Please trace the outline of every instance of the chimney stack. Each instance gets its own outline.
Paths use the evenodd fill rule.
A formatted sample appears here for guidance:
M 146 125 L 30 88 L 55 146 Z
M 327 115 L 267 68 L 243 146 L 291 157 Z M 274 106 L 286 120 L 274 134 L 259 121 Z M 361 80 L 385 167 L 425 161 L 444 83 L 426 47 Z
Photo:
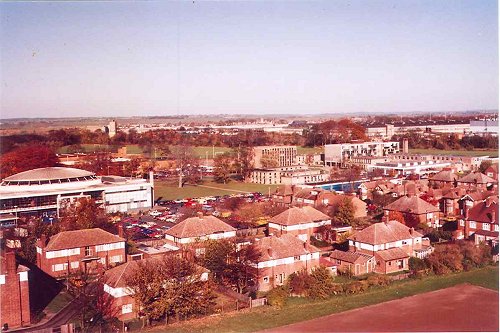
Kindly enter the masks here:
M 16 267 L 16 263 L 15 252 L 13 251 L 7 251 L 5 252 L 6 266 L 6 271 L 9 273 L 14 273 L 17 271 Z
M 412 227 L 409 229 L 410 235 L 413 235 L 414 233 L 414 228 Z
M 273 252 L 272 248 L 268 248 L 268 253 L 269 257 L 273 258 Z
M 126 238 L 124 236 L 124 232 L 123 225 L 119 224 L 117 228 L 118 228 L 118 236 L 122 238 Z
M 492 223 L 496 222 L 496 213 L 494 209 L 491 214 L 491 221 Z

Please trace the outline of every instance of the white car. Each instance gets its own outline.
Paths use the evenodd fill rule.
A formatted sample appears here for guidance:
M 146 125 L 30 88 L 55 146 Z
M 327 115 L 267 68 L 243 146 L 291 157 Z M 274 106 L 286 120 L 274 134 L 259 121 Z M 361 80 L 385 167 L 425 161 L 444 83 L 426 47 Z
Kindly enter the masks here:
M 149 215 L 155 217 L 160 216 L 163 214 L 157 210 L 152 210 L 154 211 L 149 212 Z

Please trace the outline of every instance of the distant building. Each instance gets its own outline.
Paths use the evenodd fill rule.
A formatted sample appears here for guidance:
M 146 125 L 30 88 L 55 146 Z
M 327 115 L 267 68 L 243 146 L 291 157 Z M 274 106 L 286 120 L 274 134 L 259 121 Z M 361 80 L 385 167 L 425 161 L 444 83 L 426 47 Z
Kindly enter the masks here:
M 472 134 L 483 135 L 489 134 L 490 135 L 498 136 L 499 127 L 498 126 L 498 120 L 490 120 L 484 119 L 486 120 L 471 120 L 470 123 L 470 130 Z
M 37 266 L 46 273 L 56 278 L 64 278 L 81 270 L 94 270 L 100 268 L 108 268 L 126 261 L 125 244 L 125 239 L 98 228 L 71 231 L 63 231 L 53 236 L 48 240 L 44 238 L 39 239 L 36 244 L 37 258 Z
M 300 239 L 305 242 L 309 240 L 310 236 L 314 236 L 318 239 L 322 239 L 321 227 L 325 226 L 329 228 L 331 225 L 331 217 L 330 217 L 314 208 L 309 206 L 305 206 L 303 207 L 293 207 L 271 218 L 268 224 L 269 234 L 275 235 L 290 234 L 296 236 Z
M 115 120 L 111 120 L 108 125 L 104 127 L 105 131 L 108 135 L 111 138 L 115 136 L 117 132 L 117 124 Z
M 253 167 L 258 169 L 263 168 L 289 167 L 297 164 L 297 146 L 257 146 L 253 148 L 254 157 L 253 155 Z
M 385 215 L 389 216 L 390 211 L 399 212 L 405 217 L 405 223 L 409 224 L 408 227 L 416 227 L 419 223 L 423 223 L 431 227 L 440 227 L 440 212 L 439 208 L 429 203 L 415 195 L 411 196 L 403 196 L 383 208 Z
M 474 239 L 476 244 L 483 242 L 487 242 L 493 245 L 498 245 L 499 231 L 499 224 L 497 215 L 499 211 L 498 196 L 491 196 L 482 201 L 479 202 L 470 208 L 466 207 L 464 211 L 464 218 L 460 219 L 459 223 L 459 227 L 463 228 L 465 238 L 470 238 Z
M 13 214 L 17 217 L 29 215 L 56 214 L 69 203 L 79 198 L 92 198 L 99 204 L 103 204 L 108 213 L 117 212 L 125 212 L 136 209 L 148 209 L 152 207 L 153 199 L 153 178 L 150 174 L 150 182 L 144 179 L 127 178 L 116 176 L 97 176 L 93 173 L 88 171 L 74 168 L 58 167 L 46 167 L 23 172 L 4 178 L 0 185 L 0 214 Z M 13 221 L 4 221 L 2 225 L 7 227 Z
M 310 169 L 304 166 L 290 166 L 292 167 L 270 168 L 253 169 L 247 181 L 253 183 L 275 185 L 301 185 L 311 183 L 323 182 L 328 180 L 330 176 L 329 173 L 321 169 Z
M 2 326 L 7 324 L 9 329 L 29 325 L 31 320 L 29 290 L 29 269 L 22 265 L 16 264 L 15 252 L 2 249 L 0 251 L 0 322 Z
M 401 152 L 399 142 L 392 141 L 390 142 L 369 142 L 353 143 L 331 144 L 325 145 L 325 164 L 331 166 L 342 166 L 349 162 L 354 157 L 372 156 L 381 157 Z

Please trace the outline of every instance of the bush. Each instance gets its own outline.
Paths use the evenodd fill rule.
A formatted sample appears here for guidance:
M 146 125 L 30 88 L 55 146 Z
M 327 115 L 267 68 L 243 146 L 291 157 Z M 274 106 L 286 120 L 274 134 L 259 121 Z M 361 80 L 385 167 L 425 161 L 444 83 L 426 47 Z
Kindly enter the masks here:
M 271 290 L 267 295 L 267 301 L 269 305 L 281 308 L 285 305 L 288 297 L 288 289 L 284 286 L 280 286 Z
M 390 278 L 385 275 L 377 274 L 371 274 L 367 279 L 368 286 L 385 286 L 389 284 L 390 284 Z
M 319 267 L 314 270 L 310 276 L 310 280 L 309 285 L 307 289 L 307 293 L 309 297 L 314 298 L 320 298 L 324 299 L 327 298 L 333 294 L 334 286 L 333 279 L 328 269 L 324 267 Z
M 415 257 L 410 257 L 409 262 L 409 267 L 411 271 L 421 271 L 426 269 L 427 267 L 425 261 L 419 258 Z
M 360 281 L 353 281 L 355 282 L 348 283 L 345 287 L 345 292 L 348 294 L 355 294 L 362 291 L 362 282 Z
M 293 295 L 297 295 L 304 296 L 311 282 L 311 278 L 310 277 L 305 270 L 296 273 L 292 273 L 288 278 L 288 282 L 289 288 L 291 292 Z

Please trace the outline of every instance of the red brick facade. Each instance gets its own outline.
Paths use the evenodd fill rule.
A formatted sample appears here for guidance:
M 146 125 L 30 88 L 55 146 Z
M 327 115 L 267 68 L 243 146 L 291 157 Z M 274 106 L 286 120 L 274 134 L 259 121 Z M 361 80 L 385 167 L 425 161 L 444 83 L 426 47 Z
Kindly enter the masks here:
M 28 279 L 29 269 L 21 265 L 17 266 L 14 252 L 4 252 L 4 258 L 1 258 L 0 263 L 0 325 L 7 324 L 9 328 L 13 328 L 30 324 L 30 313 L 29 284 Z

